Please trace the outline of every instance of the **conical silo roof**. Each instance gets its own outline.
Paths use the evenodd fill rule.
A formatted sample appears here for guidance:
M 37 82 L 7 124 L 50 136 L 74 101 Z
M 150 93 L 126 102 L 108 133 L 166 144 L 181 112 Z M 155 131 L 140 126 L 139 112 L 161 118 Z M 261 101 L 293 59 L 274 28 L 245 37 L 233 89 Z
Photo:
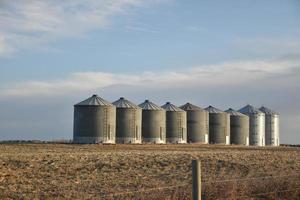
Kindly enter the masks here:
M 210 113 L 223 113 L 225 112 L 212 106 L 208 106 L 208 107 L 204 109 Z
M 204 110 L 202 108 L 197 106 L 190 103 L 187 103 L 179 107 L 183 110 L 188 111 Z
M 93 96 L 75 105 L 76 106 L 113 106 L 112 104 L 98 96 L 99 95 L 94 94 Z
M 118 108 L 139 108 L 137 105 L 131 102 L 123 97 L 120 98 L 120 99 L 112 103 L 114 105 Z
M 249 105 L 247 105 L 239 110 L 239 112 L 243 113 L 244 114 L 255 114 L 262 113 L 261 111 L 253 106 L 248 104 Z
M 259 110 L 268 115 L 280 115 L 278 113 L 266 107 L 262 106 Z
M 239 112 L 234 110 L 235 109 L 230 108 L 229 109 L 225 111 L 227 113 L 231 115 L 232 116 L 247 116 Z
M 178 107 L 174 105 L 169 102 L 168 102 L 162 106 L 161 107 L 167 111 L 185 111 L 183 110 Z
M 163 110 L 161 107 L 148 100 L 144 100 L 146 101 L 142 103 L 138 106 L 144 110 Z

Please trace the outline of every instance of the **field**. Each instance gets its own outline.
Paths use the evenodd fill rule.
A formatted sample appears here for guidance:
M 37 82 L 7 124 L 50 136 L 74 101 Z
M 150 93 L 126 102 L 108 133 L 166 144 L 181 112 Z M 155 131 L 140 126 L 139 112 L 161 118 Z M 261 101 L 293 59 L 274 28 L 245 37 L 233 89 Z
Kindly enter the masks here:
M 192 188 L 191 159 L 200 159 L 202 164 L 202 189 L 205 199 L 300 199 L 300 148 L 296 147 L 258 148 L 250 147 L 206 145 L 84 145 L 59 144 L 0 144 L 0 199 L 191 199 Z

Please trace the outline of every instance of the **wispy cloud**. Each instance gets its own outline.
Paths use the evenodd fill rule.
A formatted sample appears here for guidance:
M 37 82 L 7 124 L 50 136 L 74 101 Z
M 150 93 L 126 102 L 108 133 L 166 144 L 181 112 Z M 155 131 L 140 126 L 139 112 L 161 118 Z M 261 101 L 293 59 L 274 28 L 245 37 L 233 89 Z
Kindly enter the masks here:
M 289 54 L 298 54 L 300 51 L 300 39 L 299 37 L 295 37 L 283 38 L 285 37 L 278 38 L 274 37 L 264 38 L 259 37 L 261 38 L 241 38 L 236 40 L 235 42 L 238 48 L 242 49 L 245 53 L 247 51 L 256 52 L 264 55 L 266 54 L 270 54 L 273 56 L 279 56 Z
M 189 26 L 186 28 L 188 31 L 197 32 L 202 32 L 208 30 L 206 28 L 198 26 Z
M 139 26 L 126 26 L 126 29 L 129 31 L 133 31 L 147 33 L 159 33 L 159 32 L 158 30 L 150 29 L 145 27 Z
M 41 45 L 62 37 L 80 37 L 90 31 L 103 28 L 110 26 L 111 22 L 110 20 L 112 16 L 126 14 L 130 12 L 130 8 L 150 4 L 164 2 L 168 0 L 153 0 L 149 1 L 141 0 L 89 0 L 85 1 L 79 0 L 73 0 L 61 1 L 57 0 L 41 1 L 30 0 L 26 1 L 18 0 L 14 1 L 6 0 L 2 0 L 0 4 L 0 56 L 7 55 L 21 49 L 26 49 Z
M 206 66 L 198 66 L 183 70 L 173 70 L 161 72 L 145 72 L 141 74 L 132 74 L 93 72 L 80 72 L 71 74 L 65 78 L 47 81 L 30 81 L 4 86 L 0 91 L 0 139 L 41 139 L 72 138 L 72 105 L 96 92 L 111 102 L 120 96 L 124 96 L 137 103 L 142 102 L 146 97 L 159 104 L 163 104 L 167 100 L 179 105 L 189 101 L 201 106 L 213 105 L 221 109 L 227 109 L 228 107 L 239 108 L 245 104 L 249 103 L 259 106 L 263 104 L 276 110 L 281 114 L 281 138 L 284 143 L 299 143 L 298 126 L 299 119 L 300 83 L 300 56 L 271 60 L 245 61 L 235 61 Z
M 80 72 L 74 73 L 64 79 L 60 79 L 49 81 L 29 81 L 21 83 L 18 83 L 14 86 L 9 86 L 9 88 L 0 90 L 0 96 L 4 97 L 15 96 L 55 95 L 65 95 L 69 93 L 91 91 L 95 91 L 102 88 L 118 85 L 141 86 L 147 88 L 181 88 L 197 86 L 206 87 L 245 84 L 251 81 L 262 80 L 274 76 L 281 76 L 289 74 L 294 68 L 300 68 L 300 59 L 294 58 L 296 59 L 292 59 L 249 61 L 237 61 L 218 64 L 213 65 L 192 67 L 185 70 L 158 72 L 145 72 L 141 74 L 132 74 L 134 75 L 97 72 Z

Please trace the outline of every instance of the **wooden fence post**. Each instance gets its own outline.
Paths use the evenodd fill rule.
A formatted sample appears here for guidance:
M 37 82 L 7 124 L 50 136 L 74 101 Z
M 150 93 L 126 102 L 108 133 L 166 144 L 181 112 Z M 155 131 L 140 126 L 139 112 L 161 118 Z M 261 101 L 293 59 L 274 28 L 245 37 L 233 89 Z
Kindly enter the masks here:
M 198 160 L 192 160 L 192 173 L 193 187 L 192 192 L 193 200 L 201 200 L 201 162 Z

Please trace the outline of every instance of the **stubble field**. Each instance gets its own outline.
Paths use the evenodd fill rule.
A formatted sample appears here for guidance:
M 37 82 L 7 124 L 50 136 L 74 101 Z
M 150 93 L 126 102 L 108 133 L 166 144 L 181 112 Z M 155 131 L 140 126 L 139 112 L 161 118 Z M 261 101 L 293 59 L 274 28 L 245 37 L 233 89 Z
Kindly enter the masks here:
M 0 199 L 191 199 L 192 185 L 191 159 L 201 159 L 202 167 L 202 192 L 206 199 L 300 199 L 300 147 L 294 147 L 261 148 L 247 147 L 187 144 L 183 145 L 82 145 L 60 144 L 0 144 Z

